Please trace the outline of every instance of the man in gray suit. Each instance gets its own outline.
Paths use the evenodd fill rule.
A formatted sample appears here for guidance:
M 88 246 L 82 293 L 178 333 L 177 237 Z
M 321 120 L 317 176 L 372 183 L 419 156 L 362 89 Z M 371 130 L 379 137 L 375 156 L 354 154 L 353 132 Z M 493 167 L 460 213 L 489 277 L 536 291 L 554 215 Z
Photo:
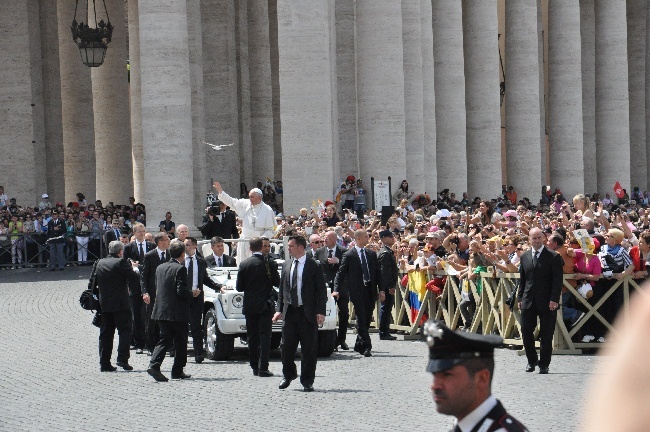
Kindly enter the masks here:
M 184 264 L 185 254 L 185 244 L 177 239 L 170 243 L 168 251 L 171 259 L 159 265 L 156 271 L 156 284 L 157 296 L 152 313 L 152 319 L 156 320 L 160 328 L 160 338 L 153 352 L 147 372 L 157 381 L 169 381 L 160 370 L 161 365 L 166 353 L 174 345 L 176 350 L 171 373 L 172 379 L 185 379 L 191 377 L 183 371 L 187 361 L 187 348 L 188 326 L 190 315 L 190 301 L 193 297 L 191 289 L 187 282 L 187 270 Z

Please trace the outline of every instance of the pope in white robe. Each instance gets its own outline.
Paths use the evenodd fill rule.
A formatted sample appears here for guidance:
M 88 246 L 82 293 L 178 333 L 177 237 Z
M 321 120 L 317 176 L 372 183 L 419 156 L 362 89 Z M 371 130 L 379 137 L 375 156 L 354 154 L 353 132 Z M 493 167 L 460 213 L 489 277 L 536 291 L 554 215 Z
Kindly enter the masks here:
M 218 194 L 218 198 L 233 210 L 242 221 L 242 229 L 240 240 L 245 240 L 239 242 L 237 248 L 237 262 L 240 263 L 251 255 L 248 240 L 254 237 L 263 237 L 272 238 L 276 228 L 276 222 L 275 215 L 271 207 L 262 202 L 263 193 L 259 188 L 253 188 L 249 193 L 249 199 L 239 199 L 233 198 L 224 192 L 219 182 L 215 182 L 213 185 Z

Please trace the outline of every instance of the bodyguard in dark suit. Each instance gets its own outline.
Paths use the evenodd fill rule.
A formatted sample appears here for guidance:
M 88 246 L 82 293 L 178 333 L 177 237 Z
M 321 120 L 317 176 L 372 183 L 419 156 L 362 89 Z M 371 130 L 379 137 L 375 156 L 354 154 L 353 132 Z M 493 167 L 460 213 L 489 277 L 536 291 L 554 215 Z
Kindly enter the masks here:
M 189 310 L 192 291 L 188 285 L 186 268 L 183 264 L 185 257 L 185 243 L 175 239 L 169 246 L 169 254 L 171 258 L 168 262 L 160 264 L 156 270 L 157 297 L 153 309 L 152 319 L 156 320 L 160 328 L 160 336 L 151 358 L 147 372 L 157 381 L 167 381 L 168 379 L 161 373 L 160 368 L 167 351 L 174 345 L 176 352 L 171 372 L 172 379 L 185 379 L 191 377 L 183 372 L 187 359 L 187 331 L 190 314 Z
M 159 327 L 152 318 L 153 308 L 155 304 L 157 290 L 156 285 L 156 271 L 158 266 L 170 259 L 167 249 L 170 243 L 169 236 L 164 232 L 158 232 L 154 237 L 154 241 L 156 248 L 145 254 L 143 269 L 141 273 L 141 283 L 142 295 L 145 306 L 145 335 L 146 343 L 149 354 L 152 354 L 153 349 L 159 338 Z
M 325 246 L 317 250 L 317 257 L 323 270 L 326 282 L 333 292 L 334 284 L 334 280 L 340 266 L 343 255 L 348 250 L 337 245 L 337 234 L 333 231 L 329 231 L 324 236 Z M 346 290 L 341 290 L 336 300 L 338 308 L 338 325 L 337 346 L 344 350 L 348 350 L 349 348 L 346 342 L 346 337 L 349 321 L 349 297 Z
M 280 279 L 277 263 L 268 257 L 262 255 L 262 239 L 258 237 L 252 237 L 249 244 L 252 256 L 246 259 L 240 264 L 236 284 L 237 291 L 244 292 L 243 312 L 246 317 L 247 336 L 249 352 L 249 362 L 255 376 L 269 377 L 274 375 L 268 370 L 272 329 L 272 319 L 275 309 L 274 296 L 274 286 L 280 286 Z
M 211 244 L 212 254 L 205 257 L 206 262 L 208 267 L 212 268 L 219 267 L 237 267 L 236 259 L 224 253 L 224 242 L 223 238 L 219 237 L 213 237 L 211 240 Z
M 325 319 L 327 294 L 323 272 L 316 261 L 305 255 L 306 239 L 301 236 L 291 236 L 288 243 L 289 252 L 293 256 L 293 260 L 285 262 L 281 278 L 279 296 L 273 321 L 283 319 L 283 328 L 282 332 L 283 342 L 282 354 L 283 372 L 284 377 L 279 386 L 280 390 L 287 388 L 293 380 L 297 378 L 297 372 L 294 360 L 298 344 L 300 342 L 302 355 L 300 382 L 306 391 L 313 391 L 318 349 L 318 325 L 323 323 Z
M 393 234 L 388 228 L 378 234 L 383 245 L 378 254 L 378 260 L 381 273 L 381 277 L 379 283 L 380 296 L 384 294 L 384 301 L 382 301 L 380 311 L 379 326 L 380 340 L 395 340 L 396 338 L 389 333 L 390 319 L 394 303 L 394 296 L 398 278 L 398 269 L 397 262 L 392 247 L 395 243 L 395 239 Z
M 193 341 L 194 354 L 196 363 L 201 363 L 204 359 L 204 335 L 202 321 L 203 314 L 204 296 L 203 286 L 205 285 L 216 291 L 220 291 L 222 285 L 213 281 L 209 276 L 207 272 L 207 265 L 205 261 L 197 252 L 197 239 L 193 237 L 186 237 L 184 242 L 186 251 L 184 264 L 187 270 L 187 280 L 189 288 L 192 290 L 192 298 L 190 302 L 190 318 L 189 322 Z
M 134 368 L 128 364 L 130 355 L 129 348 L 132 331 L 132 325 L 131 308 L 128 291 L 129 284 L 138 281 L 137 264 L 133 264 L 123 257 L 123 244 L 118 241 L 112 241 L 109 245 L 109 256 L 98 261 L 94 270 L 99 293 L 99 300 L 101 308 L 101 320 L 99 340 L 100 371 L 105 372 L 116 371 L 115 367 L 111 365 L 111 357 L 115 330 L 117 329 L 119 336 L 117 366 L 129 371 Z
M 379 293 L 378 286 L 381 275 L 376 252 L 364 248 L 368 242 L 368 233 L 363 229 L 359 229 L 354 232 L 354 236 L 356 245 L 345 253 L 339 269 L 335 278 L 334 289 L 334 297 L 348 292 L 355 309 L 357 321 L 357 338 L 354 350 L 367 357 L 371 357 L 372 346 L 369 333 L 370 322 Z M 379 300 L 384 300 L 382 295 Z
M 534 331 L 536 327 L 538 317 L 540 322 L 540 356 L 539 360 L 540 374 L 547 374 L 552 354 L 552 342 L 563 279 L 563 260 L 560 255 L 544 247 L 545 237 L 541 230 L 537 228 L 532 228 L 529 233 L 529 239 L 532 248 L 521 255 L 520 276 L 518 291 L 519 308 L 521 313 L 522 338 L 528 362 L 525 372 L 533 372 L 539 361 L 535 347 Z
M 133 343 L 136 350 L 136 354 L 142 354 L 146 345 L 145 332 L 145 305 L 142 298 L 142 291 L 139 279 L 136 281 L 129 283 L 129 292 L 131 304 L 133 323 Z M 143 272 L 144 266 L 145 254 L 156 247 L 155 243 L 151 242 L 145 240 L 146 229 L 144 225 L 140 223 L 135 223 L 132 228 L 136 240 L 124 246 L 124 257 L 131 260 L 139 262 L 139 271 Z

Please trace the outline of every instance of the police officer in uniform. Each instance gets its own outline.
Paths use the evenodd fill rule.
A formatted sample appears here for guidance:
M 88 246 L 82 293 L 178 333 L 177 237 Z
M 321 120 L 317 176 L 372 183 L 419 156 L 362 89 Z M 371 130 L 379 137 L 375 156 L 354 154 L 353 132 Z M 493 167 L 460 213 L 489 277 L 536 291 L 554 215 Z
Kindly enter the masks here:
M 457 419 L 453 432 L 496 432 L 527 431 L 526 427 L 507 413 L 504 407 L 491 393 L 491 385 L 494 369 L 494 348 L 502 345 L 503 339 L 495 334 L 486 336 L 470 333 L 453 331 L 440 322 L 428 321 L 424 327 L 424 334 L 430 351 L 427 371 L 433 374 L 432 392 L 437 411 L 442 414 L 451 415 Z

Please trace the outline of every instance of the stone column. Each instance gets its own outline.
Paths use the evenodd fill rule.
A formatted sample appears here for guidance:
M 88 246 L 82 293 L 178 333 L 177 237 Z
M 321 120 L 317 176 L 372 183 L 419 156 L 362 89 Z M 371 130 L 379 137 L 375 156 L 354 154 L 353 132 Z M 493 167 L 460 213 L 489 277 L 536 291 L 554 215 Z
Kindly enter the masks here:
M 592 193 L 597 192 L 597 156 L 595 126 L 595 31 L 594 0 L 580 0 L 581 26 L 581 59 L 583 138 L 584 184 L 585 192 Z
M 139 24 L 138 1 L 128 1 L 128 8 L 129 53 L 130 73 L 130 83 L 129 87 L 130 93 L 131 135 L 132 175 L 133 179 L 134 195 L 136 202 L 141 202 L 144 198 L 144 157 L 143 152 L 141 84 L 140 40 L 139 29 Z
M 29 11 L 30 1 L 24 0 L 6 3 L 0 16 L 0 26 L 3 30 L 3 35 L 0 39 L 0 52 L 3 60 L 0 66 L 0 80 L 4 88 L 0 94 L 0 105 L 3 113 L 0 117 L 0 146 L 3 156 L 0 162 L 1 181 L 9 198 L 15 198 L 20 206 L 34 205 L 37 199 L 33 127 L 35 123 L 32 106 L 33 100 L 32 68 L 30 50 L 33 38 L 40 35 L 39 21 L 29 21 Z
M 71 21 L 70 17 L 74 16 L 75 4 L 68 0 L 57 0 L 61 87 L 61 94 L 64 158 L 65 196 L 64 201 L 71 201 L 76 199 L 75 195 L 80 192 L 84 194 L 88 202 L 94 202 L 96 198 L 95 147 L 93 104 L 93 99 L 90 68 L 83 65 L 78 48 L 72 40 L 70 29 Z M 86 15 L 78 11 L 77 22 L 87 22 Z
M 240 148 L 237 103 L 237 72 L 236 57 L 235 8 L 234 2 L 226 0 L 203 0 L 201 10 L 203 41 L 203 83 L 205 95 L 205 141 L 219 145 L 236 144 L 218 151 L 202 144 L 205 148 L 207 177 L 220 181 L 227 192 L 239 196 L 240 170 Z
M 132 158 L 128 157 L 131 153 L 130 119 L 128 85 L 126 63 L 128 58 L 125 19 L 124 0 L 106 0 L 106 6 L 115 28 L 102 66 L 91 69 L 94 118 L 97 197 L 104 202 L 127 203 L 129 198 L 133 193 L 133 177 Z M 97 6 L 97 19 L 106 21 L 106 14 L 101 3 Z M 90 13 L 89 26 L 96 26 L 93 13 Z
M 538 101 L 540 108 L 540 146 L 541 168 L 541 178 L 543 184 L 548 178 L 547 152 L 546 123 L 546 109 L 547 105 L 545 99 L 546 90 L 545 75 L 545 67 L 544 63 L 545 51 L 544 49 L 545 41 L 543 30 L 542 4 L 542 0 L 537 0 L 537 31 L 538 51 L 539 97 Z
M 650 27 L 650 5 L 646 10 L 646 52 L 645 57 L 646 61 L 645 70 L 645 103 L 646 147 L 646 154 L 650 156 L 650 32 L 647 31 Z M 650 157 L 647 157 L 647 166 L 646 170 L 650 171 Z M 648 177 L 647 190 L 650 189 L 650 174 Z
M 251 126 L 251 115 L 250 106 L 251 102 L 250 91 L 249 68 L 248 41 L 248 23 L 247 0 L 240 0 L 235 2 L 236 47 L 237 95 L 238 128 L 240 151 L 240 181 L 245 183 L 250 187 L 253 179 L 252 172 L 252 149 Z
M 41 49 L 42 65 L 45 154 L 43 158 L 45 162 L 46 190 L 52 202 L 64 201 L 65 191 L 63 141 L 61 102 L 61 82 L 59 56 L 59 44 L 57 14 L 57 2 L 40 2 Z
M 27 5 L 28 21 L 30 24 L 30 36 L 29 40 L 30 48 L 31 86 L 32 100 L 31 99 L 32 113 L 32 140 L 34 156 L 34 181 L 35 195 L 31 200 L 36 200 L 34 204 L 40 202 L 40 197 L 42 193 L 47 191 L 47 181 L 46 168 L 47 164 L 45 132 L 43 70 L 44 64 L 42 53 L 42 47 L 43 31 L 40 18 L 41 13 L 38 0 L 28 0 Z
M 402 20 L 402 34 L 404 65 L 404 100 L 405 122 L 406 172 L 406 178 L 412 191 L 424 192 L 425 188 L 423 111 L 423 84 L 421 18 L 420 20 L 421 5 L 419 1 L 401 2 Z M 393 179 L 397 188 L 402 179 Z
M 568 199 L 579 193 L 585 192 L 584 183 L 582 110 L 581 51 L 580 18 L 580 8 L 577 0 L 565 1 L 553 1 L 549 2 L 549 110 L 550 175 L 552 187 L 560 187 L 564 195 Z
M 420 4 L 421 8 L 420 19 L 421 17 L 421 31 L 422 65 L 423 69 L 422 73 L 423 83 L 423 133 L 425 186 L 423 191 L 435 196 L 438 190 L 437 183 L 436 129 L 435 108 L 434 69 L 433 46 L 432 19 L 432 5 L 431 0 L 421 0 Z
M 390 176 L 400 182 L 406 175 L 405 148 L 404 83 L 401 9 L 400 3 L 392 0 L 358 0 L 356 4 L 356 40 L 358 128 L 360 175 L 370 192 L 370 177 L 384 179 Z
M 505 38 L 505 65 L 506 87 L 505 107 L 506 117 L 506 145 L 507 183 L 516 187 L 519 196 L 536 197 L 540 193 L 542 179 L 541 175 L 540 108 L 539 64 L 537 22 L 537 0 L 522 0 L 514 2 L 505 2 L 506 31 Z
M 158 231 L 157 223 L 163 218 L 166 211 L 171 211 L 175 221 L 192 221 L 194 216 L 193 170 L 192 121 L 191 87 L 188 69 L 189 53 L 186 3 L 173 0 L 140 0 L 139 5 L 140 30 L 142 119 L 145 185 L 144 203 L 147 208 L 148 229 Z
M 459 196 L 467 190 L 466 116 L 462 16 L 462 4 L 457 1 L 433 0 L 432 4 L 433 26 L 433 48 L 435 67 L 436 132 L 437 144 L 438 186 L 441 190 L 447 188 Z
M 199 227 L 205 214 L 204 210 L 207 204 L 206 193 L 213 190 L 212 183 L 206 173 L 206 158 L 207 146 L 203 143 L 205 139 L 204 112 L 204 84 L 203 77 L 204 71 L 203 54 L 201 5 L 199 1 L 193 0 L 187 0 L 189 60 L 192 114 L 192 143 L 193 165 L 193 186 L 195 207 L 193 219 L 185 221 L 192 230 L 195 224 Z M 236 115 L 233 108 L 230 112 L 232 117 Z M 230 16 L 233 21 L 234 28 L 234 16 Z M 237 166 L 237 160 L 233 164 Z
M 463 42 L 465 57 L 465 97 L 467 125 L 467 191 L 471 197 L 478 196 L 485 198 L 495 196 L 501 188 L 501 145 L 499 79 L 498 36 L 497 0 L 485 0 L 478 2 L 463 0 Z
M 355 45 L 355 9 L 353 0 L 335 0 L 335 7 L 337 91 L 338 115 L 339 155 L 340 170 L 337 174 L 337 180 L 341 181 L 349 175 L 359 176 L 359 170 L 357 119 L 357 107 Z
M 280 106 L 280 94 L 281 90 L 279 84 L 278 23 L 277 0 L 268 0 L 269 26 L 270 61 L 271 75 L 272 103 L 273 121 L 273 136 L 274 158 L 274 172 L 270 177 L 275 180 L 282 180 L 282 156 L 281 133 Z
M 282 128 L 284 211 L 290 214 L 296 214 L 300 208 L 317 197 L 326 200 L 332 197 L 332 180 L 335 174 L 333 168 L 333 148 L 338 144 L 333 140 L 334 132 L 331 98 L 335 91 L 331 86 L 331 63 L 335 61 L 335 52 L 330 50 L 330 39 L 336 36 L 330 32 L 330 21 L 334 19 L 334 0 L 306 0 L 298 2 L 291 0 L 277 0 L 278 24 L 279 83 L 282 90 L 280 102 L 281 114 L 283 121 Z
M 272 177 L 274 172 L 273 114 L 269 30 L 268 0 L 248 0 L 248 43 L 250 90 L 251 132 L 253 150 L 252 167 L 253 183 L 260 181 L 264 182 L 267 176 Z M 249 185 L 249 189 L 255 185 Z
M 629 90 L 630 140 L 630 163 L 631 183 L 628 191 L 631 195 L 633 187 L 639 187 L 643 193 L 648 183 L 648 175 L 647 170 L 648 162 L 646 146 L 646 117 L 645 108 L 646 102 L 645 83 L 646 28 L 647 0 L 628 0 L 627 5 L 627 36 L 629 69 L 628 67 Z
M 625 0 L 595 0 L 595 68 L 596 109 L 595 113 L 596 127 L 598 191 L 603 194 L 611 191 L 617 181 L 630 193 L 630 123 L 628 87 L 628 69 L 626 4 Z

